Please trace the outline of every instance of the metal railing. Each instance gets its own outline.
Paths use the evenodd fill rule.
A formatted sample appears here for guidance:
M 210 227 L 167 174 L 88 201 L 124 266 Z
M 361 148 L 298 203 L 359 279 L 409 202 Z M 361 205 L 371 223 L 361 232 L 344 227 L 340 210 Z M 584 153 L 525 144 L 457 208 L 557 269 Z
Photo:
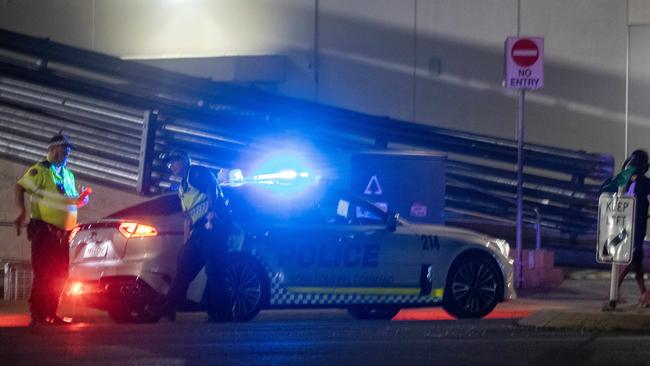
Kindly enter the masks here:
M 24 261 L 8 261 L 4 263 L 4 294 L 3 296 L 4 300 L 15 300 L 28 299 L 31 292 L 33 277 L 31 263 Z

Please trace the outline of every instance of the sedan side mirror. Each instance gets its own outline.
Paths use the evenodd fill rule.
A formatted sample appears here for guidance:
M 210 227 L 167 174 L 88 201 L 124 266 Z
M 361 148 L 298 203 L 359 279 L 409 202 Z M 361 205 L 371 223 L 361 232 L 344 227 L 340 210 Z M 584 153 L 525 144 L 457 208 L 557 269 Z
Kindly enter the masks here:
M 396 214 L 389 215 L 387 219 L 386 227 L 389 232 L 393 232 L 396 230 L 399 220 L 399 213 L 394 213 Z

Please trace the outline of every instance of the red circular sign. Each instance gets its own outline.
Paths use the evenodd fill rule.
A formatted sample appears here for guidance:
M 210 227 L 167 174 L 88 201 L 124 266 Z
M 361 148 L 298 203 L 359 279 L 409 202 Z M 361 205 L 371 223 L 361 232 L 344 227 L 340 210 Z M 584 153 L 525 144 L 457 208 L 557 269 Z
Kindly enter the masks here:
M 511 52 L 511 56 L 514 62 L 518 65 L 522 67 L 529 67 L 537 61 L 539 57 L 539 50 L 536 44 L 532 40 L 528 39 L 521 39 L 514 43 Z

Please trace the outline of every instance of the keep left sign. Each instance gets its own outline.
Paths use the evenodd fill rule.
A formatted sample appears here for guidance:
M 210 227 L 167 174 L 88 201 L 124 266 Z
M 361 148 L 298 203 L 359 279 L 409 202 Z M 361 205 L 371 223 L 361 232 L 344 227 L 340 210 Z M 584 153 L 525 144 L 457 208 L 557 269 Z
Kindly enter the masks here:
M 506 41 L 505 54 L 506 69 L 505 84 L 505 88 L 534 90 L 543 88 L 544 82 L 544 41 L 543 37 L 508 37 Z

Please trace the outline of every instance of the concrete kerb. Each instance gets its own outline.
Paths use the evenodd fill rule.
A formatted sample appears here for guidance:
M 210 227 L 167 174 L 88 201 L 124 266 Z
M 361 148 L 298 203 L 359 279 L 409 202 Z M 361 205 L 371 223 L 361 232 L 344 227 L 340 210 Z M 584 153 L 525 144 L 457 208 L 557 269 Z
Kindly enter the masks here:
M 538 310 L 527 317 L 520 320 L 518 325 L 540 328 L 558 328 L 601 331 L 613 331 L 617 330 L 632 331 L 650 331 L 650 308 L 640 306 L 643 299 L 639 297 L 639 291 L 633 279 L 624 281 L 620 290 L 621 298 L 625 302 L 620 302 L 614 311 L 603 311 L 603 307 L 608 303 L 610 280 L 608 274 L 601 272 L 593 272 L 585 276 L 589 272 L 585 271 L 577 276 L 568 275 L 560 287 L 549 291 L 525 296 L 528 301 L 535 302 L 538 306 Z
M 543 310 L 535 313 L 530 316 L 519 321 L 519 325 L 540 328 L 556 328 L 605 331 L 623 330 L 634 331 L 646 331 L 650 332 L 650 309 L 644 308 L 638 308 L 634 310 L 606 312 L 593 310 Z

